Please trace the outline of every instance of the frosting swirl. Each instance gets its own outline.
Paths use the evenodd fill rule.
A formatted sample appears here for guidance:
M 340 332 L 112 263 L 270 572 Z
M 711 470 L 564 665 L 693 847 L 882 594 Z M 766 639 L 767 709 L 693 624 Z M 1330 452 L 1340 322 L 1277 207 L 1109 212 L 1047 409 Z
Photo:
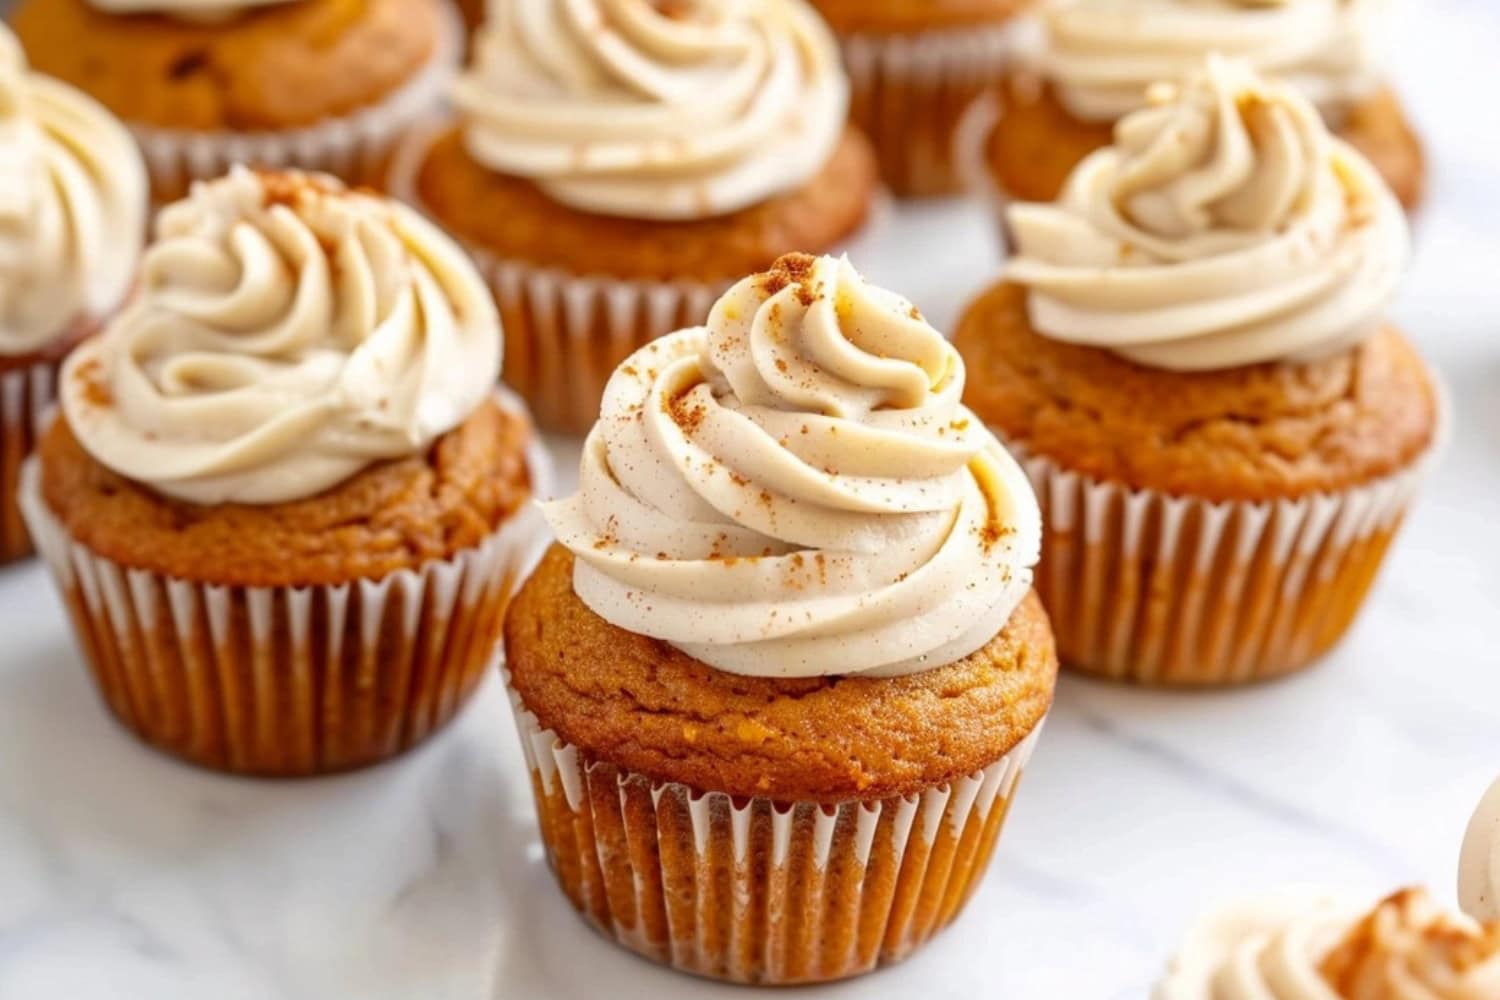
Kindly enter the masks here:
M 197 503 L 278 503 L 317 495 L 376 461 L 418 453 L 464 420 L 492 389 L 500 363 L 499 323 L 489 291 L 466 256 L 450 239 L 409 209 L 385 199 L 348 190 L 331 177 L 299 173 L 259 173 L 238 167 L 223 179 L 195 185 L 190 197 L 163 210 L 145 258 L 139 295 L 101 334 L 70 355 L 61 380 L 62 406 L 72 431 L 94 458 L 117 472 L 170 496 Z
M 1485 794 L 1469 824 L 1461 852 L 1459 871 L 1459 900 L 1465 912 L 1475 919 L 1488 922 L 1500 921 L 1500 779 Z
M 1152 106 L 1119 122 L 1114 145 L 1092 155 L 1076 168 L 1057 203 L 1013 205 L 1008 216 L 1018 253 L 1007 268 L 1010 279 L 1028 288 L 1031 320 L 1039 332 L 1054 339 L 1108 349 L 1145 366 L 1190 371 L 1319 358 L 1353 346 L 1377 330 L 1409 256 L 1408 230 L 1400 206 L 1365 158 L 1331 136 L 1307 101 L 1285 86 L 1262 81 L 1244 64 L 1211 57 L 1205 69 L 1178 88 L 1159 87 Z
M 1363 912 L 1324 895 L 1295 893 L 1238 904 L 1209 917 L 1194 928 L 1154 994 L 1155 1000 L 1483 1000 L 1500 994 L 1500 924 L 1483 929 L 1438 909 L 1424 892 L 1408 889 Z
M 146 228 L 147 178 L 142 158 L 131 136 L 101 105 L 67 85 L 29 72 L 19 43 L 9 30 L 0 26 L 0 355 L 23 356 L 45 348 L 81 319 L 101 318 L 124 299 L 132 282 Z
M 463 116 L 466 148 L 475 159 L 498 172 L 532 179 L 555 200 L 586 211 L 642 219 L 692 219 L 727 214 L 801 185 L 823 168 L 841 139 L 848 107 L 848 90 L 835 40 L 804 0 L 518 0 L 498 6 L 476 38 L 474 64 L 456 85 L 455 100 Z
M 1386 0 L 1061 0 L 1042 9 L 1045 39 L 1040 68 L 1069 112 L 1084 120 L 1111 121 L 1145 106 L 1148 87 L 1160 80 L 1178 80 L 1192 71 L 1209 51 L 1247 60 L 1258 71 L 1288 81 L 1335 119 L 1353 102 L 1377 89 L 1380 79 L 1377 39 L 1384 20 Z
M 1029 588 L 1040 539 L 1040 515 L 1025 474 L 960 402 L 965 372 L 957 352 L 904 300 L 866 284 L 846 260 L 795 255 L 733 287 L 715 304 L 706 327 L 680 331 L 644 348 L 617 370 L 606 390 L 601 417 L 585 444 L 578 495 L 544 509 L 561 542 L 576 554 L 575 592 L 597 614 L 621 628 L 667 641 L 702 662 L 726 671 L 759 676 L 896 675 L 930 669 L 961 659 L 994 638 Z

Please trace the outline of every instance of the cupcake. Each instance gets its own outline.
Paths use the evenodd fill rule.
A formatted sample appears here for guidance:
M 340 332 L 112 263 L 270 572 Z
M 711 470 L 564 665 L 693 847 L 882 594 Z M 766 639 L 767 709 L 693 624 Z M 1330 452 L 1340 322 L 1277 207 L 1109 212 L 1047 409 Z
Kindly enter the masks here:
M 294 166 L 359 179 L 387 157 L 396 138 L 436 106 L 462 55 L 462 31 L 448 0 L 368 0 L 357 5 L 340 0 L 18 0 L 9 16 L 35 67 L 92 94 L 128 124 L 146 153 L 155 198 L 161 203 L 182 196 L 192 180 L 215 178 L 237 162 L 266 167 Z
M 1489 1000 L 1500 995 L 1500 921 L 1482 926 L 1460 915 L 1444 911 L 1422 890 L 1405 890 L 1370 908 L 1312 894 L 1285 894 L 1235 905 L 1206 919 L 1194 928 L 1154 994 L 1154 1000 L 1425 1000 Z
M 1023 472 L 960 403 L 965 368 L 951 346 L 904 300 L 866 284 L 845 260 L 793 255 L 736 285 L 715 304 L 706 326 L 676 332 L 636 352 L 609 381 L 600 417 L 584 446 L 578 494 L 544 509 L 560 540 L 516 598 L 505 625 L 508 674 L 548 856 L 564 891 L 586 920 L 620 945 L 679 970 L 741 983 L 784 984 L 839 980 L 903 958 L 954 918 L 978 885 L 1051 701 L 1057 665 L 1047 620 L 1030 588 L 1040 517 Z
M 1155 82 L 1181 80 L 1211 51 L 1247 61 L 1259 72 L 1286 80 L 1316 104 L 1330 127 L 1374 164 L 1405 207 L 1417 206 L 1426 176 L 1422 146 L 1381 69 L 1377 42 L 1387 5 L 1381 0 L 1057 0 L 1041 10 L 1044 39 L 1029 68 L 1008 78 L 999 102 L 1000 115 L 985 144 L 986 173 L 1002 200 L 1047 201 L 1057 197 L 1072 169 L 1093 151 L 1110 144 L 1115 122 L 1148 104 L 1148 90 Z
M 502 341 L 489 292 L 461 249 L 415 213 L 378 197 L 349 191 L 330 176 L 236 170 L 161 212 L 134 298 L 101 332 L 69 355 L 60 376 L 61 415 L 46 428 L 22 475 L 21 505 L 38 547 L 54 572 L 84 655 L 110 709 L 132 732 L 165 751 L 210 768 L 257 775 L 305 775 L 348 769 L 385 759 L 418 743 L 454 715 L 494 660 L 505 606 L 536 531 L 526 513 L 536 475 L 528 458 L 529 422 L 516 405 L 494 398 Z
M 609 373 L 637 348 L 655 337 L 702 321 L 717 295 L 743 274 L 763 270 L 786 251 L 822 252 L 843 244 L 863 226 L 879 184 L 874 159 L 865 139 L 846 129 L 848 90 L 833 37 L 803 0 L 626 4 L 519 0 L 498 6 L 476 40 L 472 65 L 454 91 L 459 123 L 421 130 L 404 143 L 390 174 L 390 188 L 466 242 L 486 273 L 499 303 L 507 336 L 508 378 L 549 428 L 582 434 L 592 424 Z
M 969 404 L 1020 457 L 1037 487 L 1048 529 L 1037 579 L 1066 664 L 1096 675 L 1151 684 L 1228 684 L 1278 676 L 1310 663 L 1335 644 L 1355 617 L 1441 435 L 1441 393 L 1425 363 L 1385 316 L 1408 257 L 1408 233 L 1400 207 L 1366 159 L 1328 134 L 1311 103 L 1288 85 L 1261 80 L 1246 64 L 1215 58 L 1178 88 L 1158 88 L 1153 106 L 1121 121 L 1116 143 L 1084 160 L 1055 204 L 1015 204 L 1008 215 L 1017 249 L 1004 279 L 968 307 L 955 336 L 972 372 Z
M 29 555 L 30 543 L 15 500 L 22 462 L 33 448 L 43 415 L 53 402 L 58 364 L 69 348 L 89 335 L 122 301 L 130 290 L 145 234 L 147 199 L 146 170 L 127 131 L 94 101 L 62 83 L 30 72 L 15 37 L 0 25 L 0 169 L 5 184 L 0 189 L 0 564 Z
M 975 99 L 1001 82 L 1019 45 L 1021 16 L 1031 5 L 1031 0 L 960 0 L 936 4 L 911 0 L 812 0 L 839 36 L 852 86 L 852 118 L 874 142 L 885 184 L 898 195 L 927 196 L 957 193 L 962 187 L 954 159 L 954 141 L 960 122 Z

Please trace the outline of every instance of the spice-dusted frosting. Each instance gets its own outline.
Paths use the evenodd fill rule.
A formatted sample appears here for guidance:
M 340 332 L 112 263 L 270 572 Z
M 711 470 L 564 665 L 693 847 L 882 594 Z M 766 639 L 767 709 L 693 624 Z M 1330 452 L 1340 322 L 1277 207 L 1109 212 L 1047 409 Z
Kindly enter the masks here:
M 544 510 L 562 543 L 576 554 L 574 591 L 596 613 L 618 627 L 667 641 L 697 659 L 725 671 L 761 676 L 896 675 L 935 668 L 962 658 L 994 638 L 1029 588 L 1040 539 L 1040 513 L 1024 473 L 961 403 L 965 372 L 959 355 L 906 301 L 866 283 L 846 260 L 795 255 L 731 288 L 713 308 L 707 326 L 675 333 L 641 350 L 618 369 L 607 388 L 599 420 L 585 444 L 578 494 Z
M 1370 94 L 1380 83 L 1378 42 L 1387 0 L 1059 0 L 1042 8 L 1045 41 L 1040 57 L 1042 71 L 1067 110 L 1084 120 L 1111 121 L 1145 106 L 1148 87 L 1161 80 L 1178 80 L 1194 69 L 1209 52 L 1247 60 L 1257 71 L 1288 81 L 1335 119 L 1353 102 Z
M 1306 361 L 1348 349 L 1378 329 L 1409 256 L 1409 236 L 1402 210 L 1366 159 L 1331 136 L 1310 104 L 1287 86 L 1262 80 L 1245 64 L 1211 57 L 1204 69 L 1177 88 L 1159 87 L 1152 106 L 1119 122 L 1114 144 L 1090 156 L 1073 172 L 1058 203 L 1013 205 L 1008 216 L 1017 247 L 1007 275 L 1027 288 L 1030 317 L 1038 332 L 1058 340 L 1111 350 L 1142 365 L 1177 370 L 1220 369 L 1272 361 Z
M 67 421 L 80 442 L 102 464 L 163 494 L 198 503 L 276 503 L 314 496 L 379 460 L 416 454 L 463 421 L 491 391 L 501 363 L 499 323 L 489 291 L 466 256 L 450 239 L 411 210 L 386 199 L 349 190 L 330 177 L 293 172 L 264 174 L 238 167 L 224 179 L 196 184 L 188 198 L 163 210 L 145 258 L 137 298 L 95 339 L 74 352 L 65 367 L 60 391 Z
M 0 355 L 29 355 L 47 347 L 79 320 L 99 319 L 120 303 L 129 290 L 145 235 L 148 178 L 139 151 L 126 129 L 94 100 L 55 80 L 29 72 L 19 43 L 9 30 L 0 26 Z
M 1235 905 L 1205 920 L 1192 931 L 1155 994 L 1155 1000 L 1487 1000 L 1500 995 L 1500 923 L 1483 929 L 1462 917 L 1444 912 L 1420 890 L 1405 890 L 1363 913 L 1328 897 L 1293 894 Z
M 1475 919 L 1488 922 L 1500 921 L 1500 779 L 1485 794 L 1469 823 L 1460 858 L 1459 879 L 1459 900 L 1465 912 Z
M 517 0 L 498 6 L 476 38 L 474 64 L 455 89 L 467 150 L 476 160 L 501 173 L 532 179 L 555 200 L 586 211 L 642 219 L 691 219 L 727 214 L 802 185 L 828 162 L 845 128 L 849 92 L 835 39 L 804 0 L 568 0 Z

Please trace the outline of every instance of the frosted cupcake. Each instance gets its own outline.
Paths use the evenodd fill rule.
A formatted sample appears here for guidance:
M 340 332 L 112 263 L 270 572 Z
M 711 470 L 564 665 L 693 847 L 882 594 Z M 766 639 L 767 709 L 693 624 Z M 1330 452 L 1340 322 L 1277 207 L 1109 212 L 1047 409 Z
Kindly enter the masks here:
M 457 13 L 446 0 L 369 0 L 355 4 L 340 0 L 19 0 L 9 16 L 37 68 L 92 94 L 129 125 L 145 152 L 158 202 L 183 196 L 192 180 L 218 177 L 233 164 L 314 169 L 358 180 L 384 160 L 397 136 L 436 108 L 462 56 L 462 31 Z
M 713 308 L 707 326 L 679 331 L 638 351 L 612 377 L 581 463 L 579 493 L 544 511 L 560 540 L 514 602 L 506 626 L 507 668 L 549 858 L 565 892 L 590 923 L 624 946 L 682 971 L 741 982 L 783 984 L 838 980 L 905 957 L 955 917 L 978 884 L 1051 701 L 1057 663 L 1046 618 L 1030 589 L 1040 518 L 1024 474 L 959 402 L 965 375 L 959 356 L 908 302 L 866 284 L 845 260 L 792 256 L 734 286 Z
M 973 372 L 969 403 L 1024 460 L 1040 495 L 1048 528 L 1037 586 L 1052 616 L 1065 662 L 1090 673 L 1151 684 L 1226 684 L 1278 676 L 1313 662 L 1342 636 L 1358 611 L 1441 435 L 1440 395 L 1431 372 L 1385 316 L 1410 252 L 1404 214 L 1367 160 L 1328 133 L 1311 104 L 1288 85 L 1263 81 L 1244 63 L 1211 59 L 1204 70 L 1120 123 L 1116 143 L 1084 160 L 1055 204 L 1015 204 L 1008 215 L 1017 247 L 1003 280 L 968 308 L 955 339 Z
M 875 144 L 885 182 L 898 196 L 929 196 L 955 193 L 962 187 L 954 156 L 955 136 L 963 116 L 975 99 L 1004 79 L 1020 43 L 1022 17 L 1032 5 L 1031 0 L 949 0 L 940 4 L 919 0 L 813 0 L 838 35 L 853 88 L 852 118 Z
M 472 64 L 454 92 L 460 121 L 412 135 L 390 175 L 392 193 L 415 204 L 469 245 L 492 284 L 505 322 L 509 381 L 526 397 L 544 425 L 583 434 L 593 421 L 605 382 L 623 358 L 656 336 L 702 321 L 716 296 L 741 275 L 764 269 L 786 251 L 824 252 L 852 237 L 863 226 L 878 187 L 876 165 L 866 141 L 846 129 L 848 90 L 835 41 L 804 0 L 771 0 L 747 5 L 706 2 L 625 4 L 521 0 L 499 6 L 476 40 Z
M 28 555 L 31 546 L 15 500 L 21 465 L 35 443 L 42 415 L 53 402 L 57 368 L 66 351 L 86 337 L 122 302 L 130 289 L 145 235 L 147 199 L 146 173 L 139 153 L 126 130 L 101 106 L 69 86 L 29 71 L 18 43 L 8 30 L 0 26 L 0 236 L 0 564 Z
M 1109 144 L 1114 123 L 1147 105 L 1147 91 L 1158 81 L 1176 81 L 1191 73 L 1209 52 L 1245 60 L 1260 73 L 1285 80 L 1313 102 L 1339 136 L 1360 150 L 1376 167 L 1407 209 L 1417 206 L 1426 176 L 1422 148 L 1382 70 L 1379 42 L 1389 4 L 1386 0 L 1060 0 L 1042 8 L 1043 43 L 1031 67 L 1008 80 L 1001 103 L 1001 117 L 989 135 L 985 156 L 989 176 L 1003 198 L 1042 202 L 1056 198 L 1071 170 L 1090 153 Z
M 71 353 L 60 376 L 61 409 L 23 473 L 21 503 L 33 536 L 54 572 L 84 655 L 111 711 L 145 741 L 205 767 L 263 775 L 305 775 L 345 769 L 382 760 L 415 745 L 454 715 L 493 661 L 504 609 L 534 533 L 526 508 L 535 482 L 525 414 L 493 397 L 501 351 L 499 325 L 487 289 L 460 248 L 415 213 L 383 199 L 349 191 L 329 176 L 237 170 L 162 211 L 142 268 L 138 295 L 101 333 Z

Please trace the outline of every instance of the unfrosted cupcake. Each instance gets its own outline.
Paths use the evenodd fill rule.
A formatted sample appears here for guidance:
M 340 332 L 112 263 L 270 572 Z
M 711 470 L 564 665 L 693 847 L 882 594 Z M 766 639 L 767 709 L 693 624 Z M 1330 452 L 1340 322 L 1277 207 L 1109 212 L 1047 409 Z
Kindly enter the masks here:
M 19 0 L 9 16 L 37 68 L 89 92 L 129 125 L 146 154 L 157 201 L 181 197 L 194 179 L 218 177 L 233 164 L 314 169 L 357 179 L 384 160 L 396 138 L 437 106 L 462 54 L 462 34 L 456 12 L 443 0 L 61 0 Z
M 599 930 L 628 948 L 683 971 L 741 982 L 784 984 L 842 979 L 904 957 L 953 919 L 977 886 L 1051 701 L 1057 664 L 1046 616 L 1029 590 L 1040 518 L 1025 475 L 960 403 L 965 368 L 952 348 L 907 302 L 864 283 L 846 260 L 792 256 L 733 287 L 714 307 L 707 326 L 677 332 L 643 348 L 616 371 L 583 454 L 578 494 L 545 510 L 560 540 L 514 602 L 506 626 L 507 668 L 549 858 L 568 897 Z
M 1248 61 L 1258 72 L 1287 80 L 1315 103 L 1336 133 L 1367 156 L 1409 210 L 1420 201 L 1426 172 L 1422 147 L 1380 66 L 1378 42 L 1388 5 L 1384 0 L 1058 0 L 1040 9 L 1044 40 L 1032 66 L 1008 79 L 1000 101 L 1000 118 L 989 134 L 984 159 L 1001 200 L 1047 201 L 1056 198 L 1071 170 L 1090 153 L 1110 143 L 1114 122 L 1147 105 L 1147 90 L 1156 82 L 1181 80 L 1211 52 Z
M 1023 459 L 1039 492 L 1048 528 L 1038 580 L 1065 662 L 1089 673 L 1152 684 L 1224 684 L 1273 677 L 1313 662 L 1342 636 L 1358 611 L 1440 437 L 1441 397 L 1430 371 L 1385 315 L 1409 255 L 1405 216 L 1368 161 L 1328 133 L 1311 104 L 1287 85 L 1261 81 L 1246 64 L 1211 59 L 1204 70 L 1119 124 L 1117 143 L 1084 160 L 1055 204 L 1015 204 L 1008 215 L 1017 248 L 1004 280 L 968 308 L 955 338 L 973 373 L 969 403 Z
M 162 211 L 142 268 L 138 295 L 101 333 L 71 353 L 60 376 L 61 409 L 23 473 L 22 506 L 33 535 L 55 574 L 86 659 L 110 708 L 134 733 L 165 750 L 208 767 L 264 775 L 315 774 L 373 763 L 416 744 L 454 714 L 493 661 L 504 609 L 535 531 L 525 511 L 533 488 L 527 417 L 493 395 L 501 355 L 500 332 L 489 292 L 461 249 L 414 212 L 386 200 L 349 191 L 329 176 L 237 170 Z
M 764 269 L 784 252 L 824 252 L 851 238 L 865 224 L 879 180 L 866 140 L 845 128 L 849 92 L 833 38 L 804 0 L 765 0 L 751 5 L 706 2 L 624 4 L 518 0 L 500 6 L 476 40 L 472 66 L 454 93 L 460 122 L 415 133 L 403 147 L 390 176 L 391 189 L 463 239 L 479 260 L 499 301 L 507 336 L 508 377 L 547 427 L 584 433 L 593 420 L 605 382 L 620 361 L 655 336 L 702 321 L 715 297 L 740 275 Z
M 947 0 L 938 4 L 923 0 L 812 0 L 839 36 L 852 86 L 852 118 L 875 144 L 885 182 L 897 195 L 926 196 L 956 193 L 962 186 L 953 155 L 958 125 L 975 99 L 1002 81 L 1019 45 L 1021 17 L 1032 5 L 1031 0 Z
M 146 173 L 139 153 L 126 130 L 98 104 L 72 88 L 28 70 L 24 56 L 12 33 L 0 26 L 0 252 L 0 564 L 27 555 L 31 547 L 15 500 L 21 465 L 35 443 L 41 418 L 53 401 L 57 368 L 63 356 L 122 302 L 131 287 L 145 234 L 147 201 Z

